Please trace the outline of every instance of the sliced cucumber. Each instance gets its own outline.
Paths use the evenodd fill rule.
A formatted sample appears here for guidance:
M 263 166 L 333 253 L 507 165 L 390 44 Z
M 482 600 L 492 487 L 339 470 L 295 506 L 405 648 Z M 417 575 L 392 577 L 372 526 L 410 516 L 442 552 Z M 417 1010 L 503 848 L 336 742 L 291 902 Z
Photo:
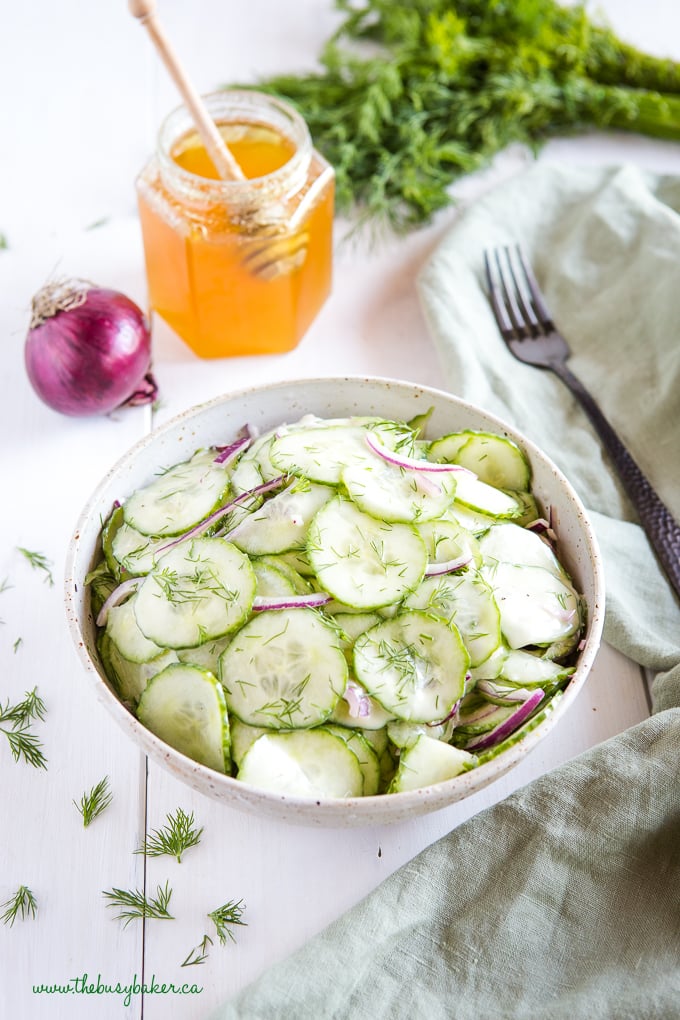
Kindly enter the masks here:
M 360 612 L 354 613 L 340 612 L 333 615 L 334 624 L 340 629 L 339 637 L 340 645 L 350 665 L 352 660 L 354 642 L 358 636 L 381 621 L 379 614 L 372 612 Z
M 458 473 L 444 474 L 434 479 L 427 473 L 402 468 L 385 460 L 376 454 L 371 454 L 371 458 L 355 459 L 343 469 L 341 479 L 352 500 L 365 512 L 380 520 L 396 522 L 411 523 L 431 520 L 439 517 L 450 507 L 457 489 Z
M 511 518 L 519 516 L 523 509 L 522 505 L 517 499 L 498 489 L 480 480 L 472 474 L 462 473 L 456 475 L 457 481 L 455 492 L 455 501 L 472 510 L 494 518 Z
M 355 608 L 372 609 L 398 602 L 422 580 L 427 562 L 426 546 L 411 525 L 393 524 L 378 520 L 363 512 L 343 497 L 336 497 L 320 510 L 310 525 L 307 549 L 310 561 L 323 588 L 344 604 Z
M 178 661 L 176 653 L 170 650 L 162 650 L 157 657 L 146 662 L 136 663 L 124 658 L 106 632 L 102 632 L 98 642 L 98 648 L 106 674 L 116 690 L 121 700 L 136 706 L 149 680 L 167 666 Z
M 401 720 L 393 720 L 387 724 L 387 730 L 388 738 L 394 746 L 401 749 L 412 746 L 422 734 L 436 740 L 449 741 L 453 733 L 455 722 L 455 715 L 445 722 L 437 724 L 422 724 L 406 722 Z
M 275 439 L 271 449 L 271 460 L 281 472 L 294 475 L 301 475 L 315 482 L 331 485 L 339 485 L 344 467 L 356 460 L 367 458 L 370 454 L 366 441 L 366 427 L 359 425 L 324 425 L 288 432 Z
M 514 523 L 507 522 L 493 525 L 480 539 L 479 543 L 483 558 L 487 561 L 497 561 L 521 565 L 541 567 L 549 571 L 555 576 L 562 579 L 566 577 L 565 572 L 548 543 L 535 533 Z
M 337 703 L 329 719 L 332 722 L 348 728 L 359 729 L 368 732 L 373 732 L 383 730 L 387 722 L 394 718 L 392 714 L 384 709 L 380 703 L 369 695 L 359 683 L 353 679 L 349 682 L 354 685 L 356 692 L 360 692 L 363 705 L 367 708 L 367 712 L 361 715 L 351 714 L 347 688 L 342 698 Z
M 224 686 L 229 709 L 243 721 L 251 725 L 264 725 L 273 729 L 287 729 L 313 727 L 322 723 L 334 709 L 346 686 L 348 668 L 335 631 L 316 611 L 308 609 L 291 609 L 264 612 L 257 615 L 237 633 L 220 659 L 220 677 Z
M 420 735 L 414 744 L 402 751 L 396 773 L 388 789 L 387 793 L 398 793 L 421 788 L 449 780 L 477 765 L 477 756 L 425 735 Z
M 572 588 L 549 571 L 537 566 L 523 566 L 500 562 L 483 565 L 481 573 L 493 590 L 495 600 L 500 612 L 502 633 L 510 648 L 520 648 L 533 645 L 550 645 L 578 632 L 580 627 L 579 604 L 576 594 Z
M 196 538 L 179 544 L 160 557 L 155 568 L 140 585 L 135 602 L 135 612 L 140 629 L 151 640 L 164 647 L 179 648 L 193 647 L 232 631 L 246 619 L 252 607 L 256 589 L 256 578 L 248 557 L 233 545 L 220 538 Z
M 255 573 L 257 584 L 257 596 L 274 597 L 296 594 L 296 590 L 292 583 L 281 570 L 262 559 L 252 559 L 252 566 Z
M 232 760 L 236 767 L 240 768 L 244 757 L 247 752 L 254 743 L 260 736 L 273 733 L 269 728 L 251 726 L 243 722 L 238 717 L 231 715 L 230 720 L 231 754 Z
M 147 662 L 157 657 L 164 651 L 163 647 L 148 639 L 139 628 L 135 612 L 136 594 L 125 602 L 109 610 L 106 627 L 106 632 L 122 656 L 129 661 L 138 663 Z
M 102 560 L 86 575 L 84 585 L 90 586 L 92 607 L 93 613 L 96 618 L 107 599 L 118 586 L 119 580 L 110 570 L 106 560 Z
M 121 564 L 113 552 L 113 539 L 124 522 L 124 511 L 122 505 L 118 505 L 112 511 L 102 528 L 101 537 L 102 550 L 104 557 L 109 569 L 116 579 L 121 580 Z
M 285 553 L 284 555 L 268 556 L 263 556 L 254 561 L 253 565 L 257 564 L 275 569 L 282 574 L 293 591 L 298 594 L 308 594 L 312 589 L 310 584 L 300 572 L 293 566 Z M 307 567 L 309 570 L 309 563 Z
M 519 649 L 509 651 L 505 659 L 499 675 L 500 680 L 519 687 L 527 687 L 550 685 L 558 682 L 572 675 L 575 671 L 574 667 L 563 666 L 551 660 L 527 652 Z
M 528 491 L 531 483 L 531 470 L 529 462 L 522 450 L 511 439 L 496 434 L 473 430 L 466 430 L 456 435 L 452 435 L 430 447 L 429 459 L 448 460 L 467 468 L 476 474 L 481 481 L 498 489 Z M 444 455 L 448 447 L 449 456 Z
M 267 500 L 256 510 L 243 519 L 230 535 L 230 540 L 239 548 L 252 556 L 281 553 L 294 549 L 304 548 L 309 524 L 314 516 L 335 494 L 335 490 L 323 485 L 311 484 L 305 487 L 294 486 Z
M 158 538 L 143 534 L 123 520 L 113 536 L 110 547 L 111 554 L 117 564 L 121 572 L 136 576 L 148 574 L 154 567 L 158 551 L 168 544 L 168 537 Z
M 462 699 L 455 728 L 454 741 L 461 739 L 463 743 L 471 737 L 489 732 L 512 715 L 517 709 L 517 704 L 499 705 L 480 695 L 477 691 L 473 691 Z
M 363 776 L 363 783 L 362 792 L 363 796 L 372 796 L 377 794 L 380 786 L 380 769 L 378 756 L 375 750 L 359 731 L 340 726 L 326 725 L 326 729 L 343 740 L 356 756 Z
M 212 449 L 198 451 L 190 460 L 172 467 L 148 485 L 135 491 L 124 503 L 124 520 L 138 531 L 146 535 L 161 536 L 181 534 L 203 520 L 210 512 L 218 507 L 229 486 L 229 472 L 224 466 L 214 463 L 216 452 Z
M 475 566 L 479 566 L 481 559 L 478 543 L 473 534 L 454 519 L 448 518 L 440 518 L 435 520 L 416 524 L 416 529 L 425 542 L 430 563 L 446 563 L 453 560 L 469 558 Z
M 223 637 L 207 641 L 200 645 L 194 647 L 177 649 L 177 657 L 179 661 L 194 665 L 218 675 L 219 661 L 221 655 L 228 645 L 231 639 L 231 634 Z
M 463 693 L 469 657 L 458 632 L 439 618 L 416 610 L 409 610 L 379 624 L 359 637 L 354 645 L 354 666 L 357 677 L 371 695 L 398 719 L 423 723 L 446 718 Z
M 362 796 L 364 780 L 357 758 L 346 742 L 324 728 L 285 733 L 267 734 L 259 737 L 245 754 L 238 775 L 240 780 L 263 789 L 298 797 L 321 798 L 342 798 Z
M 217 771 L 224 773 L 230 770 L 229 726 L 224 694 L 219 683 L 213 674 L 194 666 L 179 663 L 168 666 L 150 680 L 140 699 L 137 711 L 138 719 L 162 740 L 186 756 Z
M 517 744 L 531 732 L 539 727 L 557 707 L 563 695 L 560 691 L 553 695 L 548 703 L 544 705 L 522 725 L 502 741 L 485 751 L 478 753 L 478 762 L 480 766 L 487 763 Z
M 476 571 L 469 569 L 459 574 L 450 574 L 425 578 L 416 590 L 404 600 L 405 608 L 421 610 L 439 615 L 456 626 L 469 653 L 471 666 L 476 666 L 488 659 L 501 642 L 501 618 L 490 587 Z

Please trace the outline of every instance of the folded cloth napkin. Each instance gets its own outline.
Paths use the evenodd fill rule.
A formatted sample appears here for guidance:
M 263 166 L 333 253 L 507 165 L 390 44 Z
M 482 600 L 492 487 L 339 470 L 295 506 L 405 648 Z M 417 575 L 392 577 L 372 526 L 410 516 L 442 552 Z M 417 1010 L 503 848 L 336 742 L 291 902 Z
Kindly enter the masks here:
M 680 179 L 656 176 L 631 167 L 584 169 L 539 163 L 472 206 L 458 221 L 418 281 L 423 306 L 451 390 L 518 426 L 560 464 L 589 508 L 604 555 L 607 590 L 606 640 L 637 661 L 657 672 L 653 717 L 551 772 L 463 824 L 416 857 L 349 912 L 219 1010 L 214 1020 L 454 1018 L 458 1020 L 667 1020 L 680 1017 L 680 607 L 657 566 L 650 547 L 586 417 L 557 378 L 513 360 L 499 338 L 483 287 L 482 249 L 519 240 L 526 247 L 554 315 L 572 347 L 571 367 L 592 392 L 676 518 L 680 519 L 680 344 L 677 294 L 680 287 Z

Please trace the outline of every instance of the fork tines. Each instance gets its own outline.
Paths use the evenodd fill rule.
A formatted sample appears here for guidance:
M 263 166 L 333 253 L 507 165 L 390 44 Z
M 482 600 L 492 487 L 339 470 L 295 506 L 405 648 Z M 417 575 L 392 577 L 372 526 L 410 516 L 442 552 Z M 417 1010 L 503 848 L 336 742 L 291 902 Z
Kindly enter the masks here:
M 516 245 L 484 251 L 484 258 L 490 298 L 499 329 L 505 340 L 531 338 L 554 332 L 555 327 L 530 265 L 520 245 Z

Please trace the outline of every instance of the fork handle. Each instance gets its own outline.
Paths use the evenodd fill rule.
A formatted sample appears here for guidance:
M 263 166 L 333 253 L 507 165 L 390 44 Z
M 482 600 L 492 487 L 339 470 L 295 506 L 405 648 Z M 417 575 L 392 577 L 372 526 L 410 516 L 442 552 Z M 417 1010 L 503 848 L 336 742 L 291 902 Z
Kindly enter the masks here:
M 551 370 L 560 377 L 580 403 L 598 433 L 618 472 L 626 492 L 637 511 L 643 527 L 676 594 L 680 597 L 680 527 L 658 495 L 590 394 L 576 376 L 562 363 L 550 363 Z

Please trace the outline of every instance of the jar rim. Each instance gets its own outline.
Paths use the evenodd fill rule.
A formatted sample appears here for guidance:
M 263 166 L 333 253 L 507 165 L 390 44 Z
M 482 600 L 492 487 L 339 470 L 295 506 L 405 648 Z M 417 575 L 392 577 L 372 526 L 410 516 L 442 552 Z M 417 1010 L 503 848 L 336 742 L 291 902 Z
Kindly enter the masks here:
M 268 174 L 243 180 L 226 180 L 201 176 L 181 167 L 172 156 L 172 147 L 182 136 L 195 129 L 194 121 L 184 104 L 174 108 L 162 121 L 157 137 L 157 153 L 163 168 L 172 175 L 173 183 L 203 194 L 207 191 L 232 200 L 244 199 L 256 189 L 280 194 L 298 187 L 300 176 L 306 174 L 312 153 L 311 137 L 305 120 L 292 105 L 278 98 L 256 90 L 244 89 L 225 89 L 202 96 L 207 109 L 216 122 L 234 120 L 240 117 L 259 122 L 279 131 L 295 145 L 295 151 L 283 165 Z

